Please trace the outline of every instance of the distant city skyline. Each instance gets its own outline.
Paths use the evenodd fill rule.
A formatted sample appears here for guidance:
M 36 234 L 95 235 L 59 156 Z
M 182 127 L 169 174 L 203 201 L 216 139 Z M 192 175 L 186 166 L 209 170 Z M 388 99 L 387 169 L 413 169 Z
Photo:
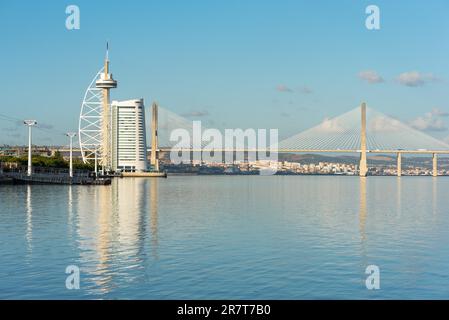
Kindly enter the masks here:
M 112 100 L 143 99 L 147 109 L 155 99 L 163 107 L 184 116 L 201 120 L 215 128 L 279 128 L 280 137 L 290 136 L 356 107 L 361 101 L 416 128 L 443 140 L 449 138 L 449 103 L 447 97 L 449 73 L 449 44 L 445 40 L 449 34 L 449 23 L 446 14 L 449 4 L 442 0 L 433 2 L 375 1 L 381 13 L 381 30 L 365 29 L 365 9 L 371 2 L 343 1 L 321 4 L 310 1 L 279 1 L 270 3 L 230 1 L 220 3 L 207 1 L 187 2 L 130 2 L 125 4 L 96 2 L 77 1 L 81 16 L 81 30 L 66 30 L 65 25 L 67 3 L 1 2 L 0 8 L 1 45 L 3 49 L 0 53 L 0 86 L 3 92 L 0 107 L 0 122 L 0 144 L 26 144 L 27 130 L 17 119 L 36 119 L 44 129 L 33 131 L 35 144 L 68 144 L 63 132 L 77 130 L 81 101 L 89 82 L 102 65 L 106 40 L 110 42 L 111 73 L 120 80 L 118 88 L 112 94 Z

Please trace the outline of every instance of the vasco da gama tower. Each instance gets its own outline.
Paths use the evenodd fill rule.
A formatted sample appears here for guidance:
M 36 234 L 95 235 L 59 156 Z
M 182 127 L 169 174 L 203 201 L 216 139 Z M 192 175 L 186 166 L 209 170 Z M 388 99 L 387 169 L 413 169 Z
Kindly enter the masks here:
M 110 102 L 110 90 L 117 87 L 117 82 L 109 71 L 109 51 L 107 46 L 106 55 L 103 67 L 97 74 L 86 91 L 81 109 L 79 128 L 80 145 L 84 162 L 98 160 L 103 172 L 110 172 L 125 171 L 132 172 L 148 170 L 146 148 L 146 133 L 145 112 L 143 99 L 137 99 L 122 101 L 116 101 Z
M 109 73 L 109 64 L 108 45 L 107 43 L 106 58 L 105 56 L 104 69 L 100 75 L 100 79 L 96 80 L 96 87 L 102 89 L 102 96 L 101 139 L 101 145 L 100 149 L 101 157 L 100 165 L 102 166 L 104 171 L 111 171 L 112 167 L 111 151 L 112 147 L 111 132 L 110 93 L 110 89 L 117 87 L 117 81 L 113 79 L 112 74 Z

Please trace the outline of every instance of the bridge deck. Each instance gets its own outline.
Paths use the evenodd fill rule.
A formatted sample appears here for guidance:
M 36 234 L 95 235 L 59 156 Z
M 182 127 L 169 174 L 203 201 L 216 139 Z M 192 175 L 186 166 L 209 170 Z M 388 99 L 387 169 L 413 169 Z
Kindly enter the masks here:
M 201 149 L 177 148 L 161 148 L 157 151 L 164 152 L 180 151 L 189 152 L 229 152 L 270 152 L 270 149 L 215 149 L 205 148 Z M 362 151 L 360 150 L 326 149 L 327 150 L 315 149 L 278 149 L 277 152 L 280 153 L 359 153 Z M 449 150 L 388 150 L 380 150 L 376 149 L 374 150 L 367 150 L 368 153 L 391 153 L 395 154 L 399 153 L 408 154 L 449 154 Z

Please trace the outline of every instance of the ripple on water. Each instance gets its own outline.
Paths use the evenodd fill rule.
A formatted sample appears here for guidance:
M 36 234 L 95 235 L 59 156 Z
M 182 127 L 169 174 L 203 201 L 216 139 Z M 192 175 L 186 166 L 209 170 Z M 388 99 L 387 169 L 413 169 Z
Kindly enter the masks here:
M 0 235 L 0 298 L 63 298 L 136 298 L 173 299 L 218 298 L 239 299 L 388 298 L 447 298 L 449 292 L 447 243 L 449 239 L 448 199 L 449 179 L 439 177 L 437 184 L 427 177 L 393 178 L 369 177 L 363 184 L 358 177 L 315 177 L 311 176 L 271 177 L 216 176 L 212 177 L 171 177 L 167 179 L 116 179 L 110 187 L 60 186 L 1 186 Z M 365 287 L 365 267 L 371 264 L 378 265 L 381 271 L 381 291 L 368 291 Z M 81 290 L 65 289 L 65 268 L 72 264 L 81 267 Z

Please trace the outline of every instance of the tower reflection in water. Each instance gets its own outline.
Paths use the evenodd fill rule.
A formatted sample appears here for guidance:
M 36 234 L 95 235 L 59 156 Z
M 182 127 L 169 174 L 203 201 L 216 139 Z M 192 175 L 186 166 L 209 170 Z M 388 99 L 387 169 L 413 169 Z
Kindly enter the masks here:
M 93 279 L 93 283 L 87 285 L 89 290 L 108 293 L 121 284 L 143 280 L 145 276 L 145 266 L 150 263 L 148 258 L 157 259 L 158 233 L 158 179 L 131 178 L 115 179 L 111 186 L 91 187 L 80 188 L 78 203 L 78 219 L 77 234 L 80 250 L 80 268 Z
M 32 197 L 31 195 L 32 191 L 32 186 L 27 184 L 26 189 L 26 239 L 27 247 L 29 254 L 32 250 L 32 242 L 33 238 L 32 235 L 33 227 L 32 222 L 33 224 L 32 217 L 33 210 L 32 205 Z
M 366 226 L 367 211 L 366 188 L 366 177 L 361 177 L 360 180 L 360 196 L 359 217 L 359 225 L 360 235 L 362 246 L 365 244 L 366 240 L 366 234 L 365 230 Z
M 425 177 L 364 177 L 273 177 L 270 182 L 261 186 L 256 177 L 208 178 L 185 178 L 165 180 L 138 178 L 115 179 L 111 186 L 9 186 L 2 188 L 2 196 L 9 201 L 2 208 L 5 218 L 20 222 L 10 232 L 8 223 L 2 225 L 6 241 L 2 253 L 25 258 L 20 273 L 14 259 L 4 259 L 3 269 L 10 288 L 22 287 L 21 297 L 41 297 L 44 291 L 55 297 L 125 298 L 185 297 L 184 293 L 194 294 L 200 291 L 211 297 L 224 286 L 231 292 L 246 280 L 246 272 L 261 274 L 280 280 L 279 292 L 287 293 L 296 292 L 300 298 L 306 295 L 301 286 L 291 285 L 300 268 L 307 271 L 310 283 L 322 278 L 323 287 L 316 289 L 319 297 L 373 297 L 373 292 L 365 293 L 366 267 L 373 264 L 379 266 L 386 289 L 375 293 L 376 297 L 387 298 L 408 297 L 415 298 L 444 297 L 447 260 L 444 244 L 447 239 L 447 212 L 448 198 L 444 196 L 446 179 Z M 76 292 L 64 290 L 64 269 L 71 264 L 79 266 L 81 273 L 81 290 Z M 228 268 L 220 263 L 224 253 L 216 247 L 225 249 L 229 260 L 237 254 L 242 258 Z M 278 279 L 280 265 L 269 261 L 285 261 L 285 277 Z M 227 202 L 216 201 L 225 191 L 230 193 Z M 21 233 L 15 242 L 9 239 L 9 232 Z M 252 285 L 242 289 L 249 298 L 254 289 Z M 278 238 L 273 245 L 271 239 L 265 243 L 267 232 Z M 268 264 L 260 263 L 259 256 L 268 257 Z M 214 271 L 227 272 L 215 279 Z M 218 203 L 215 212 L 209 209 L 212 203 Z M 435 296 L 424 291 L 434 287 Z M 218 266 L 209 273 L 203 272 L 214 265 Z M 218 281 L 203 281 L 207 275 Z M 248 254 L 253 262 L 248 269 Z M 199 189 L 186 190 L 193 185 Z M 256 223 L 247 228 L 249 221 Z M 239 245 L 247 242 L 251 247 Z M 353 287 L 348 282 L 358 282 Z M 261 293 L 266 285 L 261 283 Z M 234 211 L 243 213 L 228 215 Z
M 359 229 L 361 245 L 361 260 L 362 258 L 361 265 L 363 272 L 367 265 L 366 241 L 367 240 L 366 233 L 367 206 L 366 183 L 367 177 L 360 177 L 359 192 Z

